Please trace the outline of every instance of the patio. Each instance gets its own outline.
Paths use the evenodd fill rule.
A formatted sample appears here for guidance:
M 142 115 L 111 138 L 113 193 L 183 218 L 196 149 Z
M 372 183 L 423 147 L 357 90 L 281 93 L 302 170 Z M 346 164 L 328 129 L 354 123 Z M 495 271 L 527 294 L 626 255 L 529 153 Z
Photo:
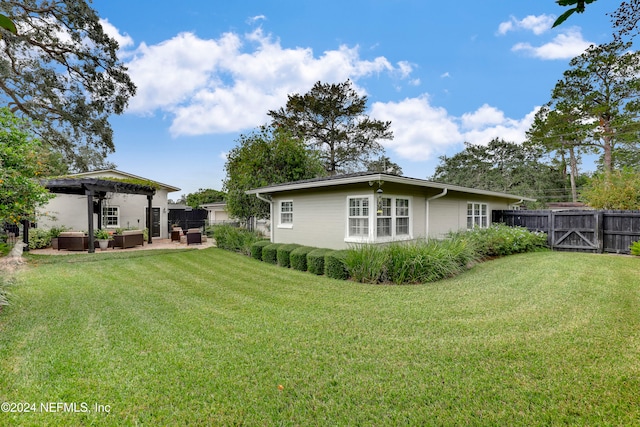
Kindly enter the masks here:
M 111 253 L 116 252 L 144 250 L 171 249 L 181 250 L 182 249 L 204 249 L 215 246 L 213 239 L 208 239 L 200 244 L 193 244 L 189 245 L 168 239 L 161 239 L 155 238 L 152 244 L 146 243 L 143 245 L 124 249 L 120 248 L 110 248 L 104 251 L 98 249 L 94 251 L 96 254 L 103 253 Z M 51 248 L 46 248 L 44 249 L 33 249 L 28 252 L 32 254 L 45 255 L 62 255 L 88 253 L 86 251 L 76 251 L 58 250 Z

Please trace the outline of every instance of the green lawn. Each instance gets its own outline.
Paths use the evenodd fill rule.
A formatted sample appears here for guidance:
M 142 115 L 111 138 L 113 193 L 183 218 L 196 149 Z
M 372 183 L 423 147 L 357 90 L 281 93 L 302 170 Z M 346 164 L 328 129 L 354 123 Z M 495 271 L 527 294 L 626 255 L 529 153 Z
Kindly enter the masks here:
M 549 252 L 513 256 L 484 263 L 453 279 L 419 286 L 378 286 L 332 280 L 271 265 L 215 248 L 189 251 L 144 251 L 127 254 L 88 254 L 53 257 L 31 257 L 31 267 L 19 273 L 9 290 L 11 304 L 0 312 L 0 402 L 34 402 L 39 413 L 0 413 L 0 425 L 261 425 L 586 425 L 640 425 L 640 258 Z M 103 405 L 103 412 L 81 412 L 95 404 Z M 56 413 L 43 413 L 41 405 L 55 408 Z

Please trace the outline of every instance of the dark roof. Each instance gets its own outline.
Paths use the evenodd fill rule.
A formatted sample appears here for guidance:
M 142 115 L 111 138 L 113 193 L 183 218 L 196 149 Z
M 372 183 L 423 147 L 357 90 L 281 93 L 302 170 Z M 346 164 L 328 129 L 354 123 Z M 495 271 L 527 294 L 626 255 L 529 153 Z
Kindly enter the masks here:
M 85 195 L 92 193 L 106 193 L 108 192 L 115 193 L 138 194 L 152 196 L 156 193 L 155 188 L 149 186 L 95 178 L 55 178 L 49 179 L 41 180 L 41 184 L 52 193 L 72 194 Z

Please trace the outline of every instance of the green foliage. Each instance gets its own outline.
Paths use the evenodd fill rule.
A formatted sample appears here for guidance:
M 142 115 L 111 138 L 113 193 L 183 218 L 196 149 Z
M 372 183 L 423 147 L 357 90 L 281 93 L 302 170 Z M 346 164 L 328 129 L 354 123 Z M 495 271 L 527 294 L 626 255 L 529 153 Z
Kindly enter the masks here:
M 309 272 L 318 275 L 323 275 L 325 272 L 325 255 L 332 250 L 321 248 L 310 251 L 307 255 L 307 267 Z
M 196 208 L 203 204 L 210 203 L 221 202 L 225 200 L 226 194 L 224 192 L 212 189 L 200 189 L 196 192 L 187 194 L 184 200 L 185 204 L 195 209 Z
M 301 246 L 302 245 L 296 244 L 284 244 L 277 249 L 277 264 L 282 267 L 286 267 L 286 268 L 290 267 L 290 255 L 293 250 Z
M 136 88 L 127 73 L 127 68 L 118 60 L 118 42 L 106 34 L 97 14 L 85 0 L 63 1 L 29 0 L 31 1 L 0 2 L 0 12 L 9 17 L 20 31 L 17 35 L 4 31 L 1 63 L 2 81 L 0 88 L 0 105 L 10 105 L 13 110 L 36 123 L 35 132 L 47 146 L 60 154 L 75 170 L 84 171 L 102 164 L 106 155 L 114 151 L 113 134 L 109 119 L 112 114 L 120 114 L 126 109 L 129 98 L 135 94 Z
M 588 186 L 581 192 L 581 196 L 588 205 L 596 209 L 627 210 L 636 210 L 640 209 L 640 172 L 627 169 L 620 171 L 614 171 L 610 174 L 601 174 L 594 176 Z
M 273 264 L 277 264 L 277 254 L 278 248 L 282 245 L 280 244 L 269 244 L 271 245 L 264 246 L 262 249 L 262 260 L 267 263 Z
M 390 127 L 391 123 L 372 119 L 365 115 L 367 100 L 367 96 L 360 96 L 354 88 L 351 81 L 346 82 L 335 84 L 324 84 L 318 81 L 309 92 L 303 95 L 289 95 L 286 106 L 276 111 L 272 110 L 267 113 L 273 120 L 272 125 L 289 130 L 297 137 L 303 140 L 316 152 L 320 153 L 320 158 L 326 171 L 330 174 L 342 173 L 359 168 L 372 157 L 382 154 L 384 150 L 379 140 L 389 140 L 394 137 Z
M 69 230 L 69 228 L 65 226 L 59 226 L 57 227 L 52 227 L 49 229 L 49 233 L 51 237 L 51 238 L 55 238 L 59 237 L 60 233 L 65 231 Z
M 254 243 L 262 239 L 260 233 L 247 230 L 229 225 L 215 225 L 213 228 L 213 238 L 215 239 L 217 247 L 223 249 L 242 253 L 246 255 L 251 255 L 251 248 Z
M 450 157 L 440 156 L 440 164 L 436 167 L 435 172 L 431 179 L 438 182 L 492 191 L 503 192 L 534 198 L 546 193 L 557 193 L 557 189 L 564 189 L 565 181 L 561 171 L 543 162 L 544 153 L 541 148 L 530 145 L 517 144 L 498 139 L 494 139 L 486 145 L 476 145 L 468 143 L 463 151 Z
M 593 3 L 598 0 L 556 0 L 559 5 L 564 7 L 569 6 L 576 6 L 567 10 L 558 17 L 553 23 L 552 28 L 560 25 L 564 22 L 574 13 L 583 13 L 585 10 L 585 5 Z
M 345 260 L 348 252 L 344 250 L 329 251 L 325 256 L 324 271 L 326 276 L 334 279 L 345 280 L 349 278 L 349 274 Z
M 94 230 L 94 238 L 98 240 L 109 240 L 112 238 L 108 231 L 105 229 L 96 229 L 98 230 Z
M 366 244 L 351 248 L 347 252 L 345 259 L 346 265 L 352 279 L 358 282 L 365 283 L 379 283 L 387 281 L 387 272 L 389 265 L 389 258 L 390 252 L 387 246 Z
M 504 224 L 493 224 L 487 228 L 478 228 L 468 231 L 453 233 L 452 236 L 459 238 L 469 243 L 478 255 L 483 258 L 488 257 L 509 255 L 519 253 L 537 251 L 547 248 L 547 234 L 539 232 L 531 232 L 525 228 L 521 227 L 511 227 Z
M 46 248 L 51 246 L 51 235 L 49 229 L 37 228 L 30 228 L 28 232 L 29 234 L 29 249 L 39 249 Z
M 251 245 L 251 257 L 257 260 L 262 260 L 262 249 L 266 246 L 271 244 L 270 240 L 259 240 Z
M 640 241 L 635 241 L 637 242 L 633 242 L 630 246 L 630 251 L 631 255 L 638 256 L 640 256 Z
M 44 170 L 44 166 L 39 156 L 42 151 L 41 143 L 32 137 L 33 133 L 29 122 L 15 117 L 8 108 L 0 108 L 0 224 L 6 222 L 15 224 L 24 219 L 30 218 L 35 209 L 44 204 L 52 197 L 37 180 Z
M 301 271 L 308 271 L 307 260 L 307 254 L 318 248 L 306 246 L 302 246 L 293 250 L 290 255 L 290 260 L 291 268 Z
M 263 127 L 251 134 L 240 136 L 239 145 L 232 149 L 228 154 L 225 166 L 226 176 L 224 183 L 224 190 L 227 194 L 226 199 L 226 209 L 231 217 L 246 219 L 251 217 L 266 218 L 269 214 L 269 204 L 259 199 L 254 195 L 244 194 L 248 190 L 272 184 L 288 182 L 317 177 L 323 174 L 323 168 L 316 155 L 306 149 L 304 142 L 282 129 Z

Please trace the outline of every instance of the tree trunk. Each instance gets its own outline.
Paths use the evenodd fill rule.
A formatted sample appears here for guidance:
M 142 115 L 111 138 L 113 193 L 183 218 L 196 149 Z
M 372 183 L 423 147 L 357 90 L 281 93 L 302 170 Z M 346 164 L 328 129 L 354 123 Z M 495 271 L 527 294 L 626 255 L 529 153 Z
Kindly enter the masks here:
M 570 180 L 571 186 L 572 200 L 575 204 L 578 200 L 576 184 L 577 173 L 578 175 L 577 159 L 575 153 L 575 147 L 571 146 L 569 149 L 570 159 Z

